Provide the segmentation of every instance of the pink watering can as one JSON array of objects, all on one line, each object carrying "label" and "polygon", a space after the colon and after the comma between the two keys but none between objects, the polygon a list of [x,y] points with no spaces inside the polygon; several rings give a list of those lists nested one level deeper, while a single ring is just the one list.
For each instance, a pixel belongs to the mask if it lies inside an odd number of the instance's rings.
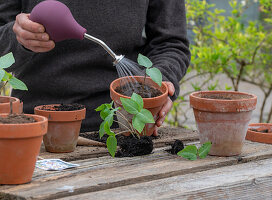
[{"label": "pink watering can", "polygon": [[115,65],[121,61],[124,56],[122,55],[116,55],[103,41],[92,36],[87,34],[87,30],[77,23],[72,14],[69,8],[64,4],[58,1],[54,0],[45,0],[34,7],[30,15],[30,20],[42,24],[45,28],[50,37],[53,41],[57,42],[69,39],[78,39],[82,40],[85,38],[90,40],[98,44],[104,48],[114,59],[114,63]]}]

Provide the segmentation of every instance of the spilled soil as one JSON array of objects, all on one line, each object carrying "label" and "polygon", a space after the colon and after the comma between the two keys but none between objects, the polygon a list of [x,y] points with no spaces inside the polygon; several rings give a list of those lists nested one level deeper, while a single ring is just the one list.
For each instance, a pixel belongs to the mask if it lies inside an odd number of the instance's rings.
[{"label": "spilled soil", "polygon": [[[130,157],[137,156],[146,155],[151,153],[153,149],[153,140],[152,142],[153,137],[143,136],[140,139],[132,136],[133,135],[127,136],[122,135],[118,135],[116,136],[117,140],[117,143],[120,148],[121,149],[117,151],[116,156],[117,157]],[[100,140],[99,134],[98,133],[88,134],[83,134],[85,133],[79,135],[85,138],[101,142],[106,143],[107,137],[109,137],[105,134]]]},{"label": "spilled soil", "polygon": [[23,114],[11,114],[6,117],[0,117],[0,124],[17,124],[32,123],[36,122],[34,118],[27,116]]},{"label": "spilled soil", "polygon": [[133,93],[137,93],[139,95],[143,98],[149,98],[156,97],[162,95],[162,92],[159,90],[148,85],[145,85],[141,83],[135,82],[133,83],[127,83],[121,86],[119,86],[114,90],[117,92],[123,95],[128,96],[130,97]]},{"label": "spilled soil", "polygon": [[168,152],[174,155],[175,155],[180,151],[184,149],[184,145],[182,141],[180,140],[175,140],[174,143],[170,144],[171,145],[171,149],[165,150]]},{"label": "spilled soil", "polygon": [[48,106],[46,105],[41,107],[41,110],[54,111],[71,111],[84,109],[85,107],[84,105],[78,104],[74,103],[76,104],[61,104],[56,106],[50,107],[52,106]]}]

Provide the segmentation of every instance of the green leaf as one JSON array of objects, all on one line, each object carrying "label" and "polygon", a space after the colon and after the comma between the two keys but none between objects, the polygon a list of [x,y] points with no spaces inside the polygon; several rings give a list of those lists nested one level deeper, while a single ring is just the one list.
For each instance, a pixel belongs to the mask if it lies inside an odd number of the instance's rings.
[{"label": "green leaf", "polygon": [[106,133],[110,136],[115,136],[115,133],[110,130],[110,127],[108,121],[106,121],[104,125],[104,129]]},{"label": "green leaf", "polygon": [[103,104],[101,105],[94,110],[96,111],[100,111],[104,110],[106,106],[104,105],[106,104]]},{"label": "green leaf", "polygon": [[5,75],[5,70],[4,70],[0,68],[0,83]]},{"label": "green leaf", "polygon": [[149,76],[150,76],[151,79],[160,86],[162,85],[162,75],[159,69],[152,67],[154,68],[149,68],[146,70],[146,74]]},{"label": "green leaf", "polygon": [[132,120],[132,124],[135,129],[140,133],[142,132],[145,126],[145,123],[140,120],[140,118],[135,115],[134,115]]},{"label": "green leaf", "polygon": [[131,97],[131,99],[138,103],[140,109],[143,109],[144,103],[143,102],[143,98],[139,95],[135,93],[133,93]]},{"label": "green leaf", "polygon": [[122,105],[127,112],[131,114],[137,114],[140,110],[139,104],[132,99],[123,98],[121,97],[120,99],[122,103]]},{"label": "green leaf", "polygon": [[104,126],[106,122],[107,121],[103,121],[100,125],[99,133],[100,139],[104,136],[105,133]]},{"label": "green leaf", "polygon": [[137,61],[139,65],[143,66],[147,68],[153,67],[152,66],[153,64],[150,60],[150,59],[145,56],[141,54],[139,54],[138,57]]},{"label": "green leaf", "polygon": [[12,52],[9,53],[1,57],[0,58],[0,68],[4,68],[2,69],[10,67],[14,62],[15,64],[15,60],[13,56]]},{"label": "green leaf", "polygon": [[155,123],[154,118],[152,114],[149,110],[145,109],[142,109],[139,113],[135,115],[138,119],[144,123]]},{"label": "green leaf", "polygon": [[107,148],[109,152],[112,157],[115,157],[115,153],[117,149],[117,138],[116,140],[115,136],[109,136],[107,139],[106,145],[107,143]]},{"label": "green leaf", "polygon": [[12,78],[9,80],[9,82],[13,89],[26,90],[28,90],[27,86],[20,80],[14,77],[10,77]]},{"label": "green leaf", "polygon": [[211,142],[207,142],[203,144],[198,150],[198,154],[201,159],[206,157],[208,154],[211,148],[211,144],[212,146]]},{"label": "green leaf", "polygon": [[178,155],[186,159],[191,160],[196,160],[197,158],[197,147],[193,145],[188,145],[190,146],[187,146],[182,150],[177,153],[177,155]]},{"label": "green leaf", "polygon": [[111,114],[111,110],[109,108],[105,107],[102,111],[101,109],[100,116],[103,120],[105,120],[107,116]]}]

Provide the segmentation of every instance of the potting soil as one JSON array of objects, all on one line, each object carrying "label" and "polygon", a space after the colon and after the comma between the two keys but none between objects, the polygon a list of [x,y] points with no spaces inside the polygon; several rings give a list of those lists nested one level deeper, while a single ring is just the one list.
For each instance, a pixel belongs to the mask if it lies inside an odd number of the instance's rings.
[{"label": "potting soil", "polygon": [[71,111],[84,109],[85,107],[84,105],[78,104],[74,103],[76,104],[62,104],[52,107],[44,106],[41,108],[42,110],[53,111]]},{"label": "potting soil", "polygon": [[17,124],[32,123],[36,122],[34,118],[27,116],[23,114],[11,114],[6,117],[0,117],[0,124]]},{"label": "potting soil", "polygon": [[139,95],[143,98],[149,98],[156,97],[162,95],[162,92],[159,90],[155,88],[148,85],[144,85],[143,83],[135,82],[131,82],[123,85],[119,86],[115,89],[115,91],[121,94],[126,96],[130,96],[134,93],[138,94]]}]

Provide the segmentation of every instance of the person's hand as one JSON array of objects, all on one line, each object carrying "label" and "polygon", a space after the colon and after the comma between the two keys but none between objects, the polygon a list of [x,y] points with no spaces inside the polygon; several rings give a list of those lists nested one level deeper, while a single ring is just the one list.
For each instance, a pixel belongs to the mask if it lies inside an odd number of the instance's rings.
[{"label": "person's hand", "polygon": [[[158,136],[158,127],[160,127],[163,123],[166,117],[167,113],[171,110],[173,103],[169,96],[168,97],[168,98],[166,102],[163,106],[159,113],[159,118],[157,120],[155,125],[155,129],[153,134],[154,136]],[[174,85],[170,82],[165,82],[163,83],[167,83],[166,84],[168,88],[168,94],[171,96],[173,96],[175,92],[175,90]]]},{"label": "person's hand", "polygon": [[21,13],[16,16],[16,20],[13,27],[13,30],[19,43],[23,45],[26,48],[34,52],[47,52],[51,50],[55,47],[55,43],[51,40],[49,40],[49,36],[45,31],[45,29],[43,25],[37,23],[30,20],[29,18],[30,14]]}]

